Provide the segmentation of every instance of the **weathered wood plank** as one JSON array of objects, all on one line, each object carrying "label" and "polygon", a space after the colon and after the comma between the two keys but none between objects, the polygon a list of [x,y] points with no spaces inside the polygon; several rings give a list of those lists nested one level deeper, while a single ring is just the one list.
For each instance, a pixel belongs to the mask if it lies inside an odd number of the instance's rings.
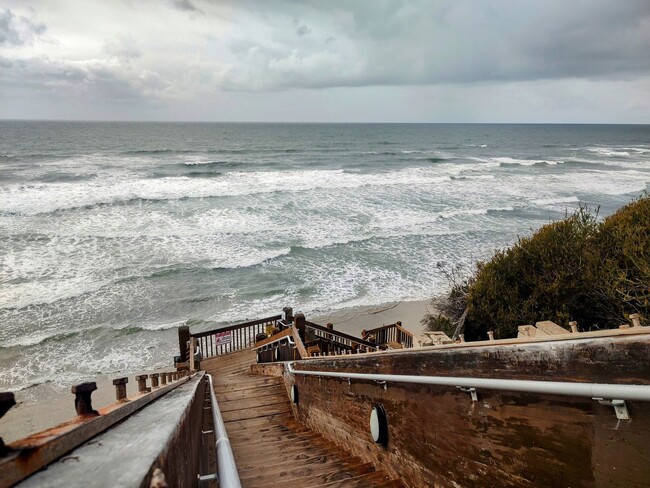
[{"label": "weathered wood plank", "polygon": [[316,465],[316,464],[297,466],[292,469],[286,470],[267,472],[263,474],[255,476],[241,478],[243,486],[254,488],[259,487],[274,486],[295,481],[299,481],[300,486],[307,486],[310,484],[322,485],[332,481],[347,480],[365,474],[374,473],[374,467],[368,463],[361,464],[351,467],[342,469],[340,461],[332,463]]},{"label": "weathered wood plank", "polygon": [[[214,360],[210,369],[220,378],[215,383],[215,389],[240,475],[244,488],[288,485],[311,486],[351,479],[363,479],[366,485],[356,484],[350,486],[371,486],[371,478],[365,478],[374,468],[360,459],[342,453],[339,449],[333,450],[331,443],[293,419],[285,385],[282,377],[256,376],[249,374],[250,368],[246,366],[244,361],[235,365],[221,365]],[[380,481],[387,479],[383,474]]]}]

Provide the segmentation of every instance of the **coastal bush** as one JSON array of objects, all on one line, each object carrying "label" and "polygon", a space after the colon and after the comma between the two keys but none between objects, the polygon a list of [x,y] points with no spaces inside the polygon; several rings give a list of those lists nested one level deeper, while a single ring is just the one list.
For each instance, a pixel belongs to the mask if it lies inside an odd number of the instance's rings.
[{"label": "coastal bush", "polygon": [[426,331],[442,331],[450,337],[452,337],[456,326],[452,320],[448,317],[439,313],[437,315],[429,313],[425,317],[422,321]]},{"label": "coastal bush", "polygon": [[[467,340],[486,339],[488,330],[494,330],[496,338],[516,337],[518,325],[531,324],[543,320],[551,320],[567,328],[569,320],[576,320],[583,330],[618,327],[630,313],[639,313],[647,319],[650,311],[650,198],[647,193],[599,223],[597,219],[597,212],[581,207],[563,220],[545,225],[528,237],[521,238],[511,248],[496,251],[490,260],[477,263],[474,273],[462,282],[453,284],[447,300],[448,306],[437,307],[456,324],[466,310],[465,335]],[[443,323],[431,314],[423,320],[425,327],[435,327],[433,320]]]},{"label": "coastal bush", "polygon": [[597,263],[601,279],[596,283],[595,290],[597,300],[594,306],[600,320],[613,326],[618,325],[625,314],[638,313],[647,321],[650,317],[650,195],[646,194],[617,212],[603,221],[595,238],[594,247],[598,250]]}]

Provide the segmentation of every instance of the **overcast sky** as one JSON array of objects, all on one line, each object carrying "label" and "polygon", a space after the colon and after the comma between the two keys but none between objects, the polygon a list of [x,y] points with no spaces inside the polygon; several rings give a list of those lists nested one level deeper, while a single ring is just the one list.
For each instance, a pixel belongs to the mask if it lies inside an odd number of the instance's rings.
[{"label": "overcast sky", "polygon": [[124,120],[451,122],[545,122],[650,123],[650,0],[364,0],[337,1],[247,0],[1,0],[0,5],[0,118]]}]

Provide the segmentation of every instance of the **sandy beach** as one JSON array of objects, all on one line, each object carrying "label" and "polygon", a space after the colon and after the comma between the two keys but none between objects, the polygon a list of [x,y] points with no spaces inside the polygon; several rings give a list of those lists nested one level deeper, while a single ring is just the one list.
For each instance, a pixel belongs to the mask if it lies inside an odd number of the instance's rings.
[{"label": "sandy beach", "polygon": [[[69,389],[60,389],[49,382],[16,392],[16,404],[0,421],[0,435],[7,443],[66,421],[75,415],[74,398]],[[422,332],[421,318],[432,308],[428,301],[404,301],[375,306],[355,307],[320,316],[309,316],[307,319],[321,324],[333,323],[336,330],[359,336],[362,329],[368,329],[401,321],[404,327],[417,336]],[[137,391],[136,375],[151,373],[155,371],[139,371],[88,378],[87,381],[96,381],[98,388],[93,394],[93,407],[98,408],[114,403],[115,390],[111,379],[128,375],[127,395],[135,395]],[[170,367],[164,371],[172,370],[172,358],[170,358]]]}]

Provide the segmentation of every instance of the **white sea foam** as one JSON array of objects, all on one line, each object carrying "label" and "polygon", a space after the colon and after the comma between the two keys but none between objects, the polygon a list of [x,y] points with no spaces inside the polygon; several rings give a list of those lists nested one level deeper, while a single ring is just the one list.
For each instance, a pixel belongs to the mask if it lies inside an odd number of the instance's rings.
[{"label": "white sea foam", "polygon": [[322,188],[358,188],[366,186],[382,187],[396,185],[406,186],[446,182],[450,180],[449,176],[423,168],[410,168],[389,173],[367,174],[346,172],[341,170],[253,172],[231,172],[218,179],[199,179],[183,177],[172,177],[156,179],[140,179],[116,177],[108,177],[81,185],[70,183],[45,183],[29,185],[8,185],[0,189],[0,201],[5,212],[31,215],[100,204],[121,203],[136,199],[149,200],[170,200],[186,198],[228,197],[233,196],[256,195],[281,191],[304,191]]},{"label": "white sea foam", "polygon": [[631,154],[627,150],[623,151],[618,148],[604,147],[590,147],[586,150],[603,156],[616,157],[624,156],[628,156]]},{"label": "white sea foam", "polygon": [[578,197],[574,196],[568,197],[557,197],[546,199],[536,199],[531,201],[538,205],[551,205],[565,203],[575,203],[579,202]]},{"label": "white sea foam", "polygon": [[490,158],[494,161],[504,165],[511,165],[530,166],[542,164],[551,165],[563,164],[565,162],[562,160],[544,160],[524,159],[520,159],[509,157],[496,157],[494,158]]}]

